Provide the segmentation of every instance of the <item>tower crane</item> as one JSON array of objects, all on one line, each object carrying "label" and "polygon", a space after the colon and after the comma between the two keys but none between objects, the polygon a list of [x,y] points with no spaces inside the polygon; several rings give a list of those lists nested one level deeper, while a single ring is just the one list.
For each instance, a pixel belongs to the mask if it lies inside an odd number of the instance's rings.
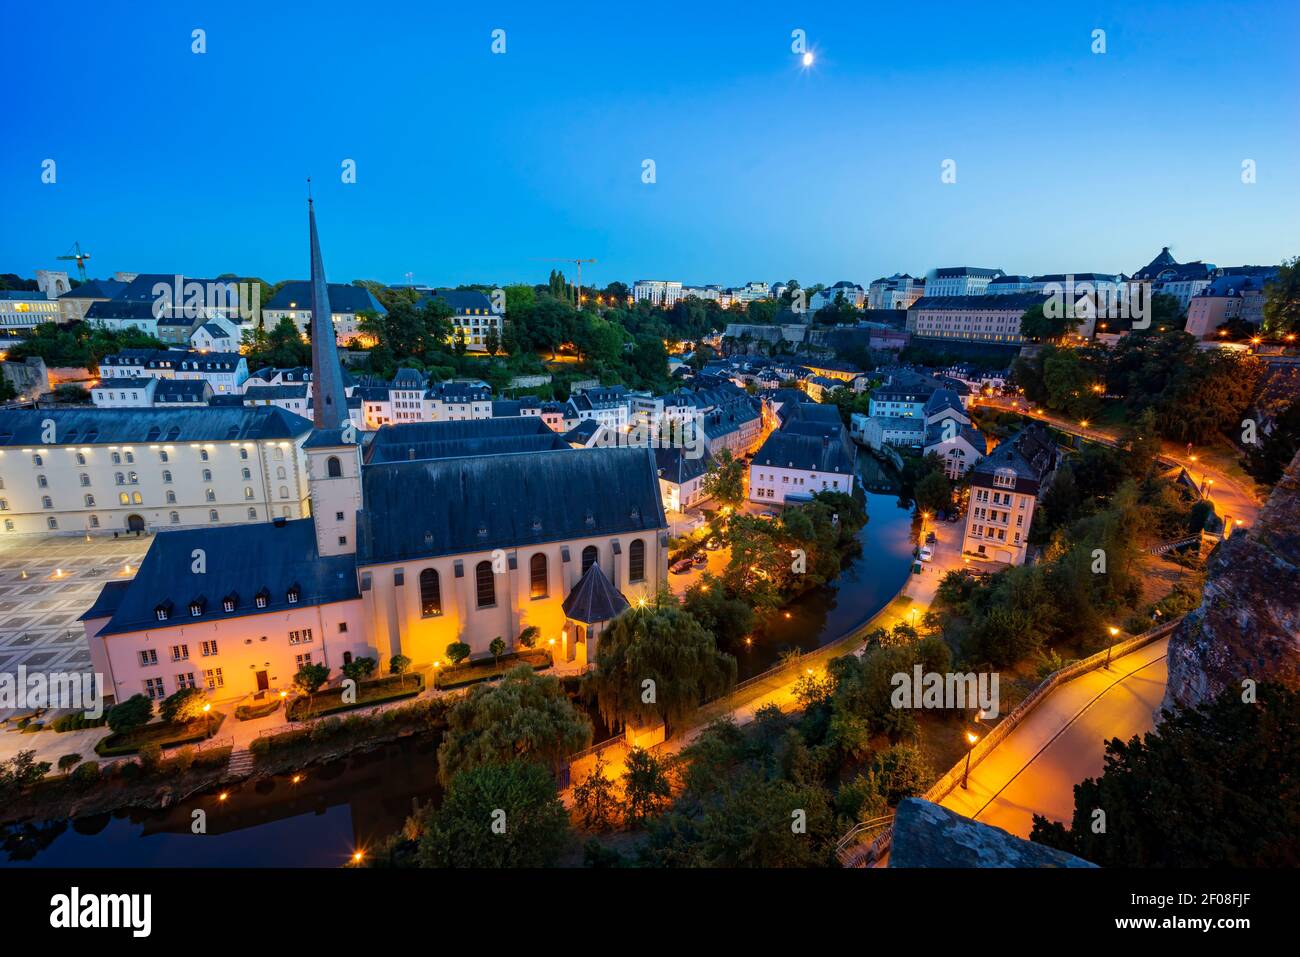
[{"label": "tower crane", "polygon": [[57,260],[64,261],[76,261],[79,278],[82,283],[86,283],[86,270],[84,262],[91,257],[89,253],[83,253],[78,242],[75,241],[68,254],[56,257]]},{"label": "tower crane", "polygon": [[577,269],[577,295],[576,300],[577,308],[581,310],[582,296],[582,266],[584,263],[595,264],[599,261],[593,258],[581,259],[583,258],[545,258],[539,261],[572,263],[576,265]]}]

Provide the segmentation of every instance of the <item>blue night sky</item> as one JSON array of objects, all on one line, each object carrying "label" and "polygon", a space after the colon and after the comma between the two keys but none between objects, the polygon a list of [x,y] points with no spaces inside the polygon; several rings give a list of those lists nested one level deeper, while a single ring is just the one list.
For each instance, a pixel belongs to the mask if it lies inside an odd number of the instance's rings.
[{"label": "blue night sky", "polygon": [[[1014,273],[1136,270],[1167,244],[1180,260],[1270,264],[1300,252],[1298,5],[1226,2],[957,4],[691,3],[445,4],[319,1],[313,4],[105,2],[69,7],[13,3],[6,13],[6,138],[0,154],[0,271],[30,276],[77,240],[92,253],[91,276],[121,271],[303,278],[308,267],[304,177],[312,174],[329,276],[443,284],[545,280],[549,257],[597,257],[587,282],[663,278],[734,285],[753,279],[832,283],[955,264],[997,266]],[[792,29],[803,28],[818,60],[805,72],[790,48]],[[491,30],[507,30],[507,54],[491,54]],[[207,54],[190,53],[193,28],[207,30]],[[940,183],[940,163],[957,160],[957,184]],[[57,184],[40,183],[43,159],[57,160]],[[1092,29],[1106,29],[1107,53],[1090,53]],[[339,182],[343,159],[357,161],[357,184]],[[1242,185],[1241,161],[1257,161],[1258,183]],[[657,183],[641,183],[644,158],[656,161]]]}]

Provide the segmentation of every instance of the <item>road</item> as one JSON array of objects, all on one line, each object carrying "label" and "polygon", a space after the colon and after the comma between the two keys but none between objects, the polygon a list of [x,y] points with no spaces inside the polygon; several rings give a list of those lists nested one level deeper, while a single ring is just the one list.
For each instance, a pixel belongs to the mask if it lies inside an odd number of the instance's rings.
[{"label": "road", "polygon": [[1087,777],[1100,776],[1104,765],[1104,741],[1116,737],[1126,740],[1154,729],[1154,715],[1165,693],[1167,636],[1113,661],[1110,671],[1099,669],[1086,673],[1054,690],[988,756],[971,770],[966,790],[958,787],[941,801],[944,807],[1027,838],[1032,828],[1033,813],[1069,823],[1073,814],[1073,786]]},{"label": "road", "polygon": [[[1261,506],[1253,488],[1249,488],[1220,468],[1188,455],[1185,447],[1164,442],[1162,457],[1182,465],[1197,482],[1210,481],[1208,498],[1214,503],[1221,518],[1226,516],[1230,521],[1241,520],[1243,527],[1253,524]],[[986,397],[981,396],[977,406],[1018,413],[1032,419],[1043,422],[1062,431],[1112,446],[1118,445],[1118,433],[1113,430],[1091,426],[1086,427],[1052,413],[1034,408],[1022,400],[1002,396]]]}]

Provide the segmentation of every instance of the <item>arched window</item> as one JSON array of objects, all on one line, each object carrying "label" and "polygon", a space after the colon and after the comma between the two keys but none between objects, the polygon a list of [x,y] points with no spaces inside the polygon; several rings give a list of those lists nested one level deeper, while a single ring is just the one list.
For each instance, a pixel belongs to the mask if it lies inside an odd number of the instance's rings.
[{"label": "arched window", "polygon": [[341,477],[342,473],[340,460],[334,456],[330,456],[327,461],[327,474],[329,478]]},{"label": "arched window", "polygon": [[494,607],[496,603],[495,596],[495,586],[493,570],[490,561],[479,562],[475,568],[477,607],[482,608]]},{"label": "arched window", "polygon": [[530,598],[545,598],[548,593],[548,564],[546,554],[538,552],[530,558]]},{"label": "arched window", "polygon": [[635,539],[630,543],[628,564],[629,582],[641,582],[645,580],[645,542],[641,539]]},{"label": "arched window", "polygon": [[423,617],[432,617],[442,614],[439,576],[437,571],[432,568],[426,568],[420,574],[419,579],[420,597]]},{"label": "arched window", "polygon": [[584,575],[590,567],[598,561],[598,552],[597,547],[593,545],[586,546],[582,552],[581,571]]},{"label": "arched window", "polygon": [[277,468],[277,479],[285,479],[287,474],[285,468],[281,466]]},{"label": "arched window", "polygon": [[287,486],[280,486],[279,493],[280,498],[285,499],[289,498],[289,492]]}]

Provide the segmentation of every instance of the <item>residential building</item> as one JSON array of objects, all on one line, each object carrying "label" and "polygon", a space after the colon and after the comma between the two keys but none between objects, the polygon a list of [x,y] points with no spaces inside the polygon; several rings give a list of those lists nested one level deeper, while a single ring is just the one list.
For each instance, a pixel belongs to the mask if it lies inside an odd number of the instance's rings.
[{"label": "residential building", "polygon": [[[88,409],[0,410],[0,532],[7,534],[88,534],[265,521],[274,516],[297,518],[307,514],[307,484],[303,446],[310,423],[277,408],[190,408],[182,401],[161,404],[155,399],[165,380],[135,380],[152,382],[153,408],[111,407]],[[54,422],[54,442],[47,442],[49,421]]]},{"label": "residential building", "polygon": [[0,352],[7,346],[15,345],[23,341],[38,324],[61,321],[58,302],[37,291],[0,290]]},{"label": "residential building", "polygon": [[1263,320],[1263,307],[1267,298],[1266,286],[1276,275],[1276,267],[1237,267],[1214,280],[1189,299],[1185,332],[1201,339],[1214,339],[1219,326],[1234,320],[1259,328]]},{"label": "residential building", "polygon": [[242,392],[249,375],[246,359],[236,352],[200,352],[185,350],[126,349],[118,353],[105,356],[100,360],[100,372],[109,377],[135,376],[185,380],[202,379],[211,384],[215,395],[236,395]]},{"label": "residential building", "polygon": [[440,289],[428,294],[445,302],[452,310],[452,332],[450,341],[454,343],[459,338],[463,340],[468,351],[477,352],[487,352],[490,335],[495,334],[498,350],[504,329],[502,314],[493,310],[491,299],[483,292],[476,290],[458,290]]},{"label": "residential building", "polygon": [[[388,312],[368,288],[349,284],[332,283],[327,287],[336,344],[347,345],[362,337],[361,320],[364,313],[371,312],[382,317]],[[296,325],[305,338],[312,321],[310,283],[305,281],[291,281],[283,284],[262,307],[263,322],[267,329],[273,328],[282,318],[288,318]]]},{"label": "residential building", "polygon": [[1051,434],[1040,424],[1034,423],[1025,427],[985,456],[969,470],[970,496],[962,547],[963,553],[986,560],[1017,565],[1025,561],[1028,545],[1028,537],[1037,503],[1050,484],[1059,463],[1059,453]]},{"label": "residential building", "polygon": [[90,306],[97,302],[107,302],[116,298],[126,290],[127,283],[112,279],[91,279],[58,295],[59,322],[68,323],[84,321]]},{"label": "residential building", "polygon": [[1005,274],[1003,270],[995,268],[971,267],[942,267],[930,271],[925,278],[925,298],[948,297],[965,297],[982,295],[993,280]]},{"label": "residential building", "polygon": [[683,512],[700,504],[708,498],[703,488],[704,476],[714,467],[714,461],[709,455],[691,456],[685,449],[672,447],[654,449],[656,468],[665,512]]},{"label": "residential building", "polygon": [[1161,251],[1148,265],[1134,272],[1132,280],[1150,285],[1152,295],[1160,294],[1169,295],[1178,300],[1180,308],[1186,312],[1192,298],[1208,286],[1218,274],[1218,268],[1214,264],[1197,261],[1179,264],[1170,253],[1168,247],[1162,247]]},{"label": "residential building", "polygon": [[925,294],[925,280],[905,274],[896,274],[878,279],[869,284],[867,295],[867,308],[874,310],[892,310],[907,309],[918,299]]},{"label": "residential building", "polygon": [[232,326],[228,325],[225,320],[214,319],[197,326],[191,334],[189,342],[192,349],[202,352],[238,353],[240,345],[240,333]]},{"label": "residential building", "polygon": [[866,305],[868,297],[866,290],[860,285],[847,281],[839,281],[831,286],[818,291],[809,299],[808,306],[809,310],[814,313],[825,306],[833,305],[843,297],[842,301],[856,309],[862,309]]},{"label": "residential building", "polygon": [[784,505],[789,503],[807,501],[818,491],[834,491],[853,493],[857,451],[837,418],[834,424],[796,419],[770,434],[754,455],[749,468],[749,501]]},{"label": "residential building", "polygon": [[[1015,295],[952,295],[936,297],[927,296],[918,300],[907,311],[906,329],[913,337],[1017,345],[1025,341],[1021,335],[1020,320],[1030,307],[1047,302],[1042,294],[1024,293]],[[1085,320],[1079,331],[1083,336],[1090,332],[1091,320]]]},{"label": "residential building", "polygon": [[681,282],[675,281],[647,280],[639,280],[634,283],[632,297],[635,302],[648,302],[654,306],[668,307],[674,305],[683,295],[683,287]]}]

